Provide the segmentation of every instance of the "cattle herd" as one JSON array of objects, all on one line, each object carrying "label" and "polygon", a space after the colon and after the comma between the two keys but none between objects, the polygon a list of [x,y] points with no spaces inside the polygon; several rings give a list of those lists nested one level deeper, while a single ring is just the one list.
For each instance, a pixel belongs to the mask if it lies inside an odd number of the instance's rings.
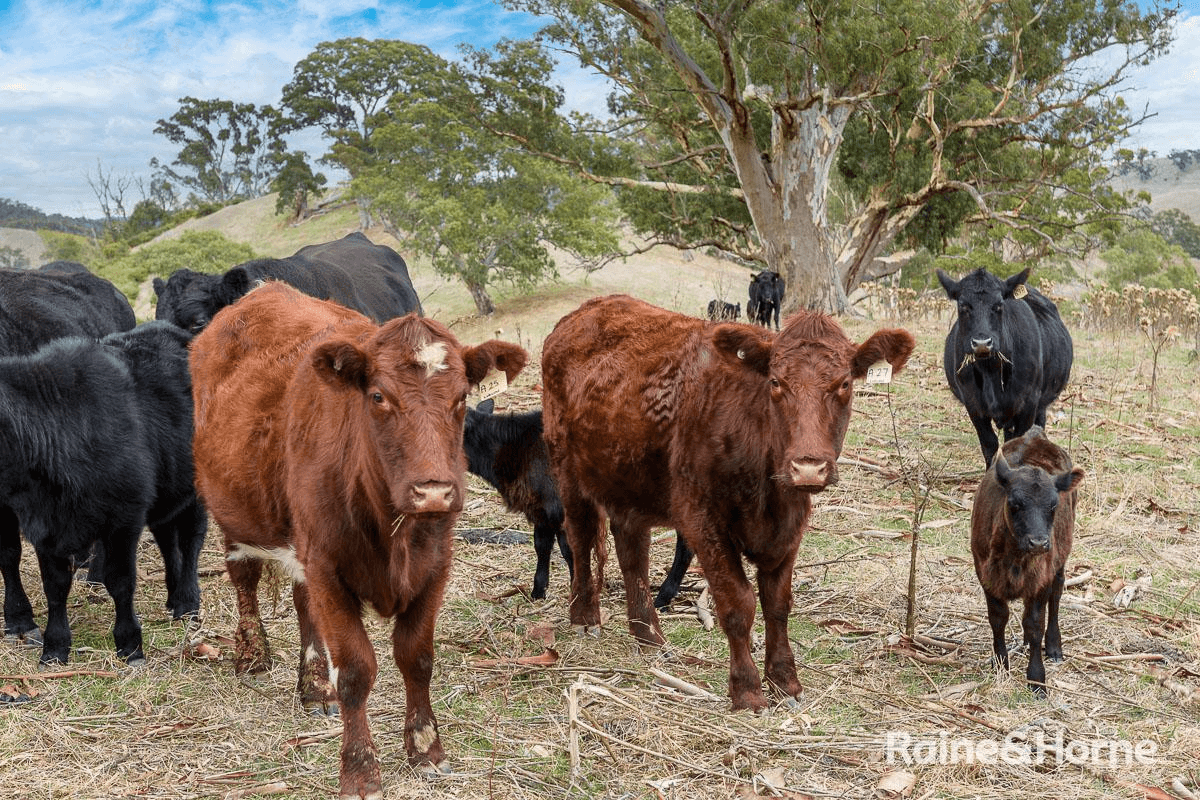
[{"label": "cattle herd", "polygon": [[[257,603],[264,562],[275,561],[290,576],[300,637],[297,692],[305,709],[342,716],[341,796],[381,798],[380,769],[365,710],[378,665],[360,616],[367,605],[393,622],[392,653],[407,690],[403,741],[411,764],[436,772],[449,768],[430,698],[435,622],[451,570],[453,527],[464,500],[464,470],[480,475],[533,524],[537,562],[532,595],[545,598],[554,541],[570,569],[569,619],[578,629],[596,630],[609,528],[624,584],[630,634],[646,646],[665,644],[656,611],[670,604],[694,555],[703,568],[730,651],[728,692],[733,710],[768,708],[764,686],[789,703],[802,693],[788,632],[794,564],[816,493],[836,483],[856,382],[881,363],[899,373],[916,346],[909,331],[883,328],[856,344],[825,314],[800,311],[779,322],[785,283],[778,273],[762,271],[751,280],[746,324],[738,323],[741,303],[710,302],[707,322],[620,295],[591,299],[559,321],[542,346],[543,409],[522,414],[494,414],[490,400],[468,409],[468,394],[495,371],[515,379],[529,357],[521,347],[497,340],[465,346],[442,324],[424,316],[402,257],[357,233],[280,259],[261,259],[212,277],[183,269],[156,283],[158,320],[137,326],[126,298],[81,265],[59,261],[36,270],[0,270],[0,551],[6,635],[41,645],[41,664],[65,663],[72,648],[66,605],[74,571],[86,563],[114,601],[116,652],[131,664],[145,660],[134,602],[137,540],[149,527],[165,562],[168,612],[178,620],[200,613],[197,563],[210,514],[223,535],[226,570],[238,598],[233,667],[238,674],[262,671],[273,661]],[[1062,659],[1058,614],[1082,471],[1045,434],[1047,407],[1065,387],[1072,364],[1071,339],[1053,303],[1027,284],[1028,270],[1002,280],[980,269],[956,281],[941,271],[938,278],[959,312],[944,345],[945,378],[977,431],[985,462],[970,521],[970,543],[992,633],[995,662],[1007,669],[1008,602],[1021,598],[1030,689],[1046,694],[1044,657]],[[649,543],[654,525],[677,530],[675,562],[653,601],[649,593]],[[46,622],[39,628],[20,576],[22,536],[35,550],[46,599]],[[750,654],[757,604],[766,623],[762,674]]]}]

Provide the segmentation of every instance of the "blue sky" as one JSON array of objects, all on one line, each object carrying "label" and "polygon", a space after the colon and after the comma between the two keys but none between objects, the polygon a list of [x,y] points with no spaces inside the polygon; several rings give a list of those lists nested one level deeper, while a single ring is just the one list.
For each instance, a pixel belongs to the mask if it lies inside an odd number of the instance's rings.
[{"label": "blue sky", "polygon": [[[487,47],[502,37],[523,37],[540,26],[529,14],[509,12],[491,0],[270,0],[174,0],[170,3],[142,0],[0,0],[0,197],[18,200],[52,213],[99,216],[99,208],[84,176],[101,162],[106,170],[149,178],[151,156],[170,163],[177,149],[152,131],[158,119],[171,116],[183,96],[275,104],[296,63],[321,42],[348,36],[401,39],[426,45],[446,58],[455,58],[460,41]],[[1165,153],[1177,148],[1200,149],[1200,48],[1181,44],[1200,42],[1200,0],[1186,0],[1178,39],[1172,53],[1134,75],[1124,96],[1135,109],[1147,104],[1157,115],[1129,143]],[[572,107],[603,110],[604,85],[594,77],[564,67],[559,76]],[[313,141],[292,144],[318,155],[325,145],[314,136]]]}]

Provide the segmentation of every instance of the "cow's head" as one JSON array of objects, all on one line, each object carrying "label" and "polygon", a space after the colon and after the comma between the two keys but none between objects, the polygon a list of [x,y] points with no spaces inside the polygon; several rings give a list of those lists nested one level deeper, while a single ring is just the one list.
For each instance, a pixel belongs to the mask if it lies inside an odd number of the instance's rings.
[{"label": "cow's head", "polygon": [[1008,527],[1020,552],[1034,554],[1050,551],[1055,514],[1061,495],[1074,489],[1083,478],[1084,471],[1076,466],[1053,476],[1040,467],[1031,465],[1010,466],[1002,452],[996,456],[993,466],[996,483],[1005,496],[1004,512],[1008,522]]},{"label": "cow's head", "polygon": [[364,341],[348,335],[333,335],[314,349],[311,359],[318,377],[346,398],[349,413],[364,415],[363,440],[355,444],[371,453],[365,469],[387,488],[390,504],[400,515],[457,512],[463,505],[462,475],[465,468],[462,443],[467,393],[494,368],[504,372],[510,381],[523,369],[528,357],[521,347],[494,339],[477,346],[462,346],[442,323],[411,314],[388,322]]},{"label": "cow's head", "polygon": [[941,269],[937,271],[938,277],[949,298],[957,303],[958,319],[957,326],[958,334],[956,347],[959,355],[976,359],[987,359],[1008,349],[1004,323],[1005,301],[1014,299],[1014,291],[1025,283],[1029,275],[1029,267],[1003,281],[981,268],[970,273],[957,282]]},{"label": "cow's head", "polygon": [[871,364],[886,360],[896,372],[902,369],[916,343],[912,335],[903,329],[882,329],[858,346],[851,342],[833,319],[823,314],[803,311],[791,317],[777,336],[742,325],[719,325],[713,333],[713,344],[722,355],[756,374],[755,379],[763,381],[769,401],[770,441],[787,441],[774,476],[802,490],[818,491],[838,481],[836,461],[841,451],[850,416],[854,380],[864,378]]},{"label": "cow's head", "polygon": [[222,275],[213,275],[201,273],[188,269],[177,270],[165,281],[156,277],[153,284],[157,296],[156,319],[169,321],[195,335],[205,328],[219,310],[231,304],[248,292],[251,287],[251,280],[246,270],[240,267],[235,267]]}]

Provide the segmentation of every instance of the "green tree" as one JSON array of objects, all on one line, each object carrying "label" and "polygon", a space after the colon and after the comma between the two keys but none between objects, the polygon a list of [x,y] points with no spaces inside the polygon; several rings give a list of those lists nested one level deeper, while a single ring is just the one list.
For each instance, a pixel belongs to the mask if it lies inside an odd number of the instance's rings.
[{"label": "green tree", "polygon": [[170,166],[152,158],[151,166],[161,173],[158,180],[165,178],[189,190],[200,199],[221,203],[263,195],[275,174],[279,157],[287,147],[282,137],[283,117],[270,105],[259,108],[253,104],[217,99],[205,100],[185,96],[180,99],[180,109],[168,119],[159,119],[154,131],[182,148]]},{"label": "green tree", "polygon": [[1194,258],[1200,258],[1200,226],[1193,222],[1189,215],[1178,209],[1168,209],[1153,215],[1151,222],[1151,229],[1165,240],[1169,244],[1178,245],[1190,256]]},{"label": "green tree", "polygon": [[307,154],[301,151],[286,153],[281,157],[279,171],[270,185],[271,190],[279,194],[275,209],[276,215],[287,214],[289,219],[301,221],[308,216],[308,200],[310,196],[319,193],[328,181],[323,173],[314,173],[308,161]]},{"label": "green tree", "polygon": [[[574,164],[583,175],[621,187],[621,205],[637,229],[677,246],[712,245],[786,275],[789,305],[844,309],[846,292],[880,271],[878,260],[927,206],[950,196],[966,197],[940,209],[927,232],[937,239],[966,226],[984,231],[1006,255],[1034,254],[1089,243],[1126,203],[1103,186],[1107,173],[1100,159],[1137,123],[1116,92],[1131,67],[1152,59],[1169,45],[1174,9],[1154,0],[1147,11],[1123,0],[1057,4],[979,0],[901,0],[883,5],[855,0],[657,3],[643,0],[507,0],[507,5],[554,18],[541,37],[612,80],[611,123],[599,134],[595,120],[567,120],[582,143],[564,147],[557,132],[550,138],[519,128],[506,132],[529,149]],[[498,75],[520,69],[501,55],[478,63]],[[845,197],[833,199],[829,189],[836,175],[845,180]]]},{"label": "green tree", "polygon": [[1101,272],[1100,277],[1115,288],[1133,283],[1161,289],[1186,289],[1194,293],[1199,290],[1197,273],[1185,252],[1177,245],[1168,244],[1160,235],[1145,227],[1133,227],[1119,236],[1114,246],[1101,253],[1101,257],[1109,266]]},{"label": "green tree", "polygon": [[26,269],[30,267],[30,262],[28,256],[20,249],[9,246],[0,246],[0,268],[5,269]]},{"label": "green tree", "polygon": [[533,157],[482,129],[473,115],[474,95],[463,74],[443,60],[421,62],[428,70],[422,78],[420,91],[394,94],[387,110],[387,120],[373,133],[374,162],[362,169],[351,185],[351,192],[370,199],[372,211],[380,215],[389,231],[409,247],[430,257],[437,272],[464,281],[481,315],[491,314],[495,308],[488,287],[500,281],[525,288],[557,272],[549,249],[552,245],[588,263],[617,252],[617,211],[608,188],[585,182],[563,167]]}]

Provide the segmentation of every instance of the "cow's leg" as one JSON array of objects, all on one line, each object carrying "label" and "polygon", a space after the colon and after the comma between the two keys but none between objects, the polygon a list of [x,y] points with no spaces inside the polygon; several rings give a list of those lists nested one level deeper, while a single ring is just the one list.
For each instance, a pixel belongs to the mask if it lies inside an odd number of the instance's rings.
[{"label": "cow's leg", "polygon": [[990,467],[993,458],[999,448],[999,441],[990,419],[985,416],[980,416],[969,412],[970,419],[975,428],[985,462],[985,469]]},{"label": "cow's leg", "polygon": [[1044,609],[1053,587],[1048,587],[1040,595],[1025,599],[1022,621],[1025,642],[1029,649],[1029,662],[1026,675],[1030,690],[1036,695],[1044,697],[1047,692],[1045,685],[1045,671],[1042,655],[1042,648],[1045,620]]},{"label": "cow's leg", "polygon": [[202,505],[197,501],[192,501],[169,520],[149,526],[164,560],[167,592],[166,606],[175,620],[198,615],[200,606],[200,589],[198,579],[198,562],[207,526],[207,518]]},{"label": "cow's leg", "polygon": [[[226,559],[226,571],[236,591],[239,618],[234,647],[234,665],[236,674],[263,672],[271,668],[272,658],[266,632],[261,619],[258,601],[258,587],[263,567],[262,559],[244,557]],[[226,550],[231,548],[227,539]]]},{"label": "cow's leg", "polygon": [[[366,703],[377,674],[377,662],[373,647],[362,624],[360,604],[333,575],[321,573],[314,565],[306,565],[306,580],[309,600],[318,632],[328,651],[331,675],[338,698],[343,725],[340,778],[340,797],[361,800],[382,800],[381,779],[377,751],[370,733],[366,711]],[[406,700],[410,705],[414,702],[410,695]]]},{"label": "cow's leg", "polygon": [[1062,662],[1063,654],[1061,635],[1059,624],[1059,606],[1065,583],[1064,570],[1061,568],[1055,573],[1047,606],[1047,625],[1045,641],[1045,655],[1051,662]]},{"label": "cow's leg", "polygon": [[134,609],[133,600],[136,582],[136,557],[138,544],[144,524],[139,520],[122,531],[118,529],[117,534],[104,539],[105,565],[103,580],[107,592],[113,599],[116,617],[113,632],[117,654],[131,664],[145,661],[142,646],[142,632]]},{"label": "cow's leg", "polygon": [[591,556],[603,542],[603,520],[596,506],[572,487],[561,490],[565,515],[564,525],[574,564],[571,579],[571,594],[569,616],[571,624],[587,628],[598,627],[600,623],[599,602],[599,581],[593,578]]},{"label": "cow's leg", "polygon": [[540,519],[534,523],[533,539],[536,558],[536,566],[531,597],[535,599],[545,599],[549,578],[550,562],[555,541],[555,530],[544,520]]},{"label": "cow's leg", "polygon": [[95,584],[102,584],[105,568],[105,552],[104,545],[102,540],[96,540],[91,547],[86,563],[79,567],[86,567],[86,573],[85,582]]},{"label": "cow's leg", "polygon": [[985,595],[987,606],[987,614],[993,637],[994,664],[1008,671],[1009,665],[1008,653],[1005,638],[1005,631],[1009,617],[1009,611],[1008,602],[993,595],[985,590]]},{"label": "cow's leg", "polygon": [[6,635],[22,638],[34,643],[42,641],[41,633],[34,622],[31,604],[24,589],[20,574],[20,564],[22,548],[18,519],[10,507],[0,504],[0,569],[4,582],[4,614]]},{"label": "cow's leg", "polygon": [[630,632],[639,641],[656,647],[665,643],[650,596],[648,571],[649,563],[650,526],[639,520],[614,518],[610,520],[616,553],[622,573],[626,596],[627,615]]},{"label": "cow's leg", "polygon": [[694,555],[681,535],[676,531],[676,544],[673,561],[668,573],[661,585],[654,601],[655,609],[665,609],[679,593],[683,579],[690,565]]},{"label": "cow's leg", "polygon": [[68,661],[72,638],[66,609],[73,573],[71,558],[44,553],[39,549],[37,554],[42,583],[47,603],[47,620],[43,640],[43,648],[40,660],[41,664],[64,664]]},{"label": "cow's leg", "polygon": [[419,594],[402,614],[398,615],[393,632],[393,656],[405,682],[406,710],[404,741],[410,764],[424,770],[448,772],[449,766],[439,734],[437,722],[430,702],[430,683],[432,675],[434,650],[434,629],[437,613],[441,604],[442,589],[431,589]]},{"label": "cow's leg", "polygon": [[[1037,418],[1036,409],[1025,410],[1015,415],[1010,422],[1005,428],[1004,433],[1006,441],[1022,436],[1034,425]],[[1041,423],[1044,428],[1044,412]]]},{"label": "cow's leg", "polygon": [[792,574],[799,541],[788,553],[771,567],[758,566],[757,578],[765,625],[765,677],[772,686],[785,695],[796,698],[800,696],[802,688],[797,676],[795,658],[788,636],[788,624],[792,601]]},{"label": "cow's leg", "polygon": [[757,711],[766,708],[768,704],[762,690],[760,675],[751,655],[750,637],[755,615],[756,599],[754,591],[745,573],[741,556],[728,543],[728,533],[712,531],[704,527],[706,521],[693,515],[695,521],[681,523],[679,527],[688,531],[679,530],[694,549],[709,584],[719,622],[728,639],[730,654],[729,692],[733,710],[748,709]]},{"label": "cow's leg", "polygon": [[326,644],[322,639],[310,613],[308,588],[305,582],[294,583],[292,595],[300,633],[300,654],[297,689],[303,709],[311,713],[335,716],[339,711],[336,691],[330,679]]}]

